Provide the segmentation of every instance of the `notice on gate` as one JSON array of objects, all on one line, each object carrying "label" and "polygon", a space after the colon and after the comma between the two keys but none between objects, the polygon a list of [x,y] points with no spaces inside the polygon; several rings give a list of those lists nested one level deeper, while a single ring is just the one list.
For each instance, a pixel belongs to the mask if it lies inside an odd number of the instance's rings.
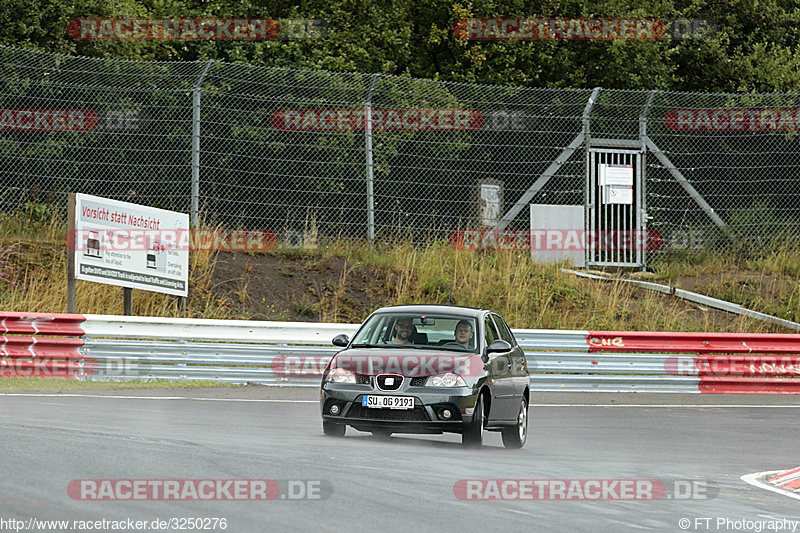
[{"label": "notice on gate", "polygon": [[188,296],[188,271],[189,245],[181,241],[188,239],[189,217],[185,214],[84,194],[75,194],[74,228],[68,235],[69,252],[74,254],[76,279],[96,282],[181,296]]},{"label": "notice on gate", "polygon": [[633,172],[633,168],[631,164],[599,164],[599,177],[601,186],[633,186],[633,181],[634,177]]},{"label": "notice on gate", "polygon": [[604,187],[604,203],[609,204],[620,204],[631,205],[633,202],[633,191],[632,186],[609,185]]},{"label": "notice on gate", "polygon": [[602,190],[602,201],[606,204],[618,204],[631,205],[633,202],[633,185],[634,181],[633,168],[632,164],[603,164],[598,164],[599,183]]}]

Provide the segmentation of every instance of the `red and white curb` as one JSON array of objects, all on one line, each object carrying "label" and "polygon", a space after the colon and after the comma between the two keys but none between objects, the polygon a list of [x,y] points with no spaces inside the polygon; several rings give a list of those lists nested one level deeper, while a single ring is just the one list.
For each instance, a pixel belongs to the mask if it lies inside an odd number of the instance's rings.
[{"label": "red and white curb", "polygon": [[751,485],[773,492],[792,498],[800,500],[800,467],[787,470],[768,471],[744,475],[741,479]]}]

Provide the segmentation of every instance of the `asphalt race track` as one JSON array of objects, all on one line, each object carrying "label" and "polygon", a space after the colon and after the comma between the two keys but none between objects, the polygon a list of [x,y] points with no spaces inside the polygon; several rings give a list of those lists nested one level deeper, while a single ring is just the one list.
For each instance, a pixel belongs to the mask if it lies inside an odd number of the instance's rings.
[{"label": "asphalt race track", "polygon": [[[0,394],[0,466],[0,520],[150,521],[177,518],[225,518],[228,531],[418,531],[756,531],[740,521],[800,520],[800,501],[746,484],[741,475],[800,466],[796,429],[800,399],[790,396],[748,395],[535,394],[531,411],[528,444],[518,451],[504,449],[499,434],[490,433],[482,451],[462,450],[459,436],[395,436],[386,441],[350,429],[344,438],[323,437],[315,389],[242,388],[55,394]],[[71,498],[66,489],[72,480],[257,479],[304,481],[306,491],[318,486],[316,499],[256,501],[86,501]],[[661,480],[668,492],[659,500],[615,501],[463,501],[454,496],[454,486],[461,479],[614,480]],[[676,498],[675,487],[690,487],[703,487],[693,499]],[[691,520],[689,529],[680,528],[681,517]],[[718,527],[718,519],[733,521]]]}]

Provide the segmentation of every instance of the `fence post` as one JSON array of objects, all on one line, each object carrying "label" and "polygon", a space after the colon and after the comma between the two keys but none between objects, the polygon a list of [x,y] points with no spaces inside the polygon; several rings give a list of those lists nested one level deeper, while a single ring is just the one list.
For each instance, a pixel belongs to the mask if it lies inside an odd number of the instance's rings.
[{"label": "fence post", "polygon": [[192,164],[191,187],[191,208],[190,221],[192,226],[196,227],[198,222],[199,210],[199,184],[200,162],[200,129],[201,89],[203,81],[209,70],[213,60],[208,60],[194,86],[193,91],[193,116],[192,123],[193,127],[192,138]]},{"label": "fence post", "polygon": [[[594,158],[590,157],[591,139],[591,114],[600,94],[601,88],[595,86],[582,114],[582,126],[581,135],[584,146],[585,176],[584,205],[584,228],[594,230],[597,226],[595,205],[598,201],[596,189],[593,182],[593,172]],[[584,249],[584,263],[587,267],[593,258],[588,246]]]},{"label": "fence post", "polygon": [[372,136],[372,117],[371,113],[372,103],[372,97],[378,78],[379,74],[373,74],[365,101],[365,141],[366,163],[367,207],[368,240],[371,246],[374,245],[375,228],[374,215],[373,163]]},{"label": "fence post", "polygon": [[593,108],[599,97],[599,94],[602,89],[601,87],[595,87],[585,107],[582,117],[582,129],[584,136],[585,151],[586,149],[587,153],[590,146],[591,126],[590,128],[591,115]]},{"label": "fence post", "polygon": [[[652,89],[641,112],[639,120],[639,134],[642,147],[641,160],[640,164],[641,168],[642,178],[638,188],[637,194],[640,195],[640,201],[637,199],[637,204],[642,207],[640,215],[641,219],[640,227],[636,229],[646,233],[649,220],[649,216],[647,212],[647,198],[646,194],[647,186],[646,162],[647,152],[647,120],[650,108],[652,107],[657,91]],[[646,271],[647,257],[647,245],[641,251],[641,267],[642,271]]]}]

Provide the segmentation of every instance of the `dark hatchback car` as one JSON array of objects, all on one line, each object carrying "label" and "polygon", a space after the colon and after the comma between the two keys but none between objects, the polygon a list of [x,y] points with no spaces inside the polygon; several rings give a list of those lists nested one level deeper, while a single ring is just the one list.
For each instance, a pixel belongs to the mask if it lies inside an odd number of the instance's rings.
[{"label": "dark hatchback car", "polygon": [[530,379],[525,355],[504,320],[493,311],[463,307],[410,305],[386,307],[374,312],[357,331],[352,340],[341,334],[333,339],[333,344],[344,348],[333,357],[323,374],[321,389],[321,406],[324,434],[331,436],[344,436],[347,425],[383,438],[395,433],[422,433],[427,434],[460,433],[465,447],[481,447],[484,431],[501,431],[504,445],[510,448],[522,448],[527,438],[527,414],[530,395]]}]

